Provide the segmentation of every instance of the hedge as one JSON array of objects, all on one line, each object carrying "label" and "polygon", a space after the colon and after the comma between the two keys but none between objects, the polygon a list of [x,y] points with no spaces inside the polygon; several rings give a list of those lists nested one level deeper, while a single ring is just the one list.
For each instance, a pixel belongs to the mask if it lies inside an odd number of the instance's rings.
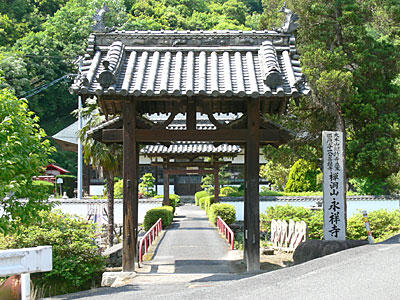
[{"label": "hedge", "polygon": [[225,186],[220,190],[219,195],[223,197],[231,196],[236,197],[237,195],[241,195],[244,193],[238,192],[240,191],[236,188],[232,186]]},{"label": "hedge", "polygon": [[[77,188],[77,177],[73,175],[60,175],[56,176],[56,182],[58,178],[62,178],[63,180],[63,182],[61,186],[63,192],[67,192],[66,193],[69,198],[74,198],[75,196],[74,190]],[[56,193],[59,193],[60,189],[60,185],[58,184],[56,184]],[[60,195],[61,197],[64,195]]]},{"label": "hedge", "polygon": [[[94,224],[83,219],[56,211],[51,212],[43,211],[40,214],[41,220],[34,223],[28,226],[22,223],[18,224],[18,231],[9,234],[5,236],[0,233],[0,250],[5,249],[13,249],[46,245],[51,245],[53,248],[53,269],[49,272],[31,274],[31,278],[34,286],[40,289],[44,289],[46,296],[76,292],[82,290],[90,289],[95,283],[99,284],[101,279],[101,275],[105,267],[105,258],[100,254],[100,250],[95,241],[97,235],[96,228]],[[15,220],[15,222],[20,222],[20,220]]]},{"label": "hedge", "polygon": [[161,206],[163,207],[159,207],[148,210],[145,215],[143,224],[144,226],[145,231],[147,231],[156,223],[159,218],[162,218],[162,223],[164,228],[172,223],[173,218],[173,214],[174,208],[171,206]]},{"label": "hedge", "polygon": [[208,215],[208,212],[210,207],[214,202],[215,196],[208,196],[200,198],[199,203],[200,208],[204,209]]},{"label": "hedge", "polygon": [[[261,230],[270,235],[270,227],[272,219],[279,219],[288,221],[291,219],[298,221],[304,220],[307,224],[310,239],[323,239],[323,210],[314,211],[307,208],[288,205],[281,206],[270,207],[260,216],[261,226]],[[400,233],[400,213],[398,210],[390,212],[384,209],[373,211],[368,213],[369,220],[373,237],[375,241],[382,241],[392,236]],[[367,240],[367,233],[363,218],[362,213],[358,213],[348,219],[347,238],[351,240]]]},{"label": "hedge", "polygon": [[33,185],[41,187],[41,188],[47,192],[45,193],[49,196],[53,194],[54,194],[54,190],[55,186],[54,183],[49,182],[47,181],[39,180],[35,180],[34,182],[33,180]]},{"label": "hedge", "polygon": [[[175,212],[175,206],[180,206],[180,196],[175,194],[170,194],[169,197],[170,207],[171,205],[174,209]],[[157,195],[153,198],[160,199],[161,199],[165,196],[161,195]]]},{"label": "hedge", "polygon": [[295,221],[305,221],[308,227],[308,233],[310,239],[323,239],[323,214],[322,210],[314,211],[310,209],[302,207],[292,206],[288,204],[280,206],[268,207],[265,214],[264,213],[260,214],[260,222],[261,230],[268,233],[268,236],[270,236],[271,229],[270,228],[272,219],[289,221],[291,218]]},{"label": "hedge", "polygon": [[195,205],[199,205],[199,200],[203,197],[209,196],[208,192],[203,190],[204,191],[200,191],[196,193],[195,194]]},{"label": "hedge", "polygon": [[209,218],[211,222],[215,225],[216,225],[218,216],[220,216],[222,220],[224,220],[227,225],[229,225],[233,223],[236,219],[236,211],[234,206],[230,204],[224,203],[215,203],[211,205],[209,212]]}]

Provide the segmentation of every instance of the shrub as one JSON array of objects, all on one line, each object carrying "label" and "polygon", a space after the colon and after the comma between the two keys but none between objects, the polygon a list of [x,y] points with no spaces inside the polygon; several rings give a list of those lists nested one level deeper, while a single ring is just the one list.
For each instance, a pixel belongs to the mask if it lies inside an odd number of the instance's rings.
[{"label": "shrub", "polygon": [[117,199],[123,199],[123,179],[120,179],[114,183],[114,198]]},{"label": "shrub", "polygon": [[173,203],[171,204],[175,206],[173,207],[179,206],[180,204],[180,196],[175,194],[170,194],[170,204]]},{"label": "shrub", "polygon": [[[57,176],[56,177],[56,182],[58,178],[62,178],[63,179],[63,183],[61,184],[61,188],[63,192],[66,192],[67,196],[70,198],[76,197],[75,196],[74,190],[77,188],[77,177],[73,175],[59,175]],[[60,184],[56,184],[56,192],[59,192],[60,190]],[[59,195],[62,196],[64,195]]]},{"label": "shrub", "polygon": [[145,231],[147,231],[156,223],[159,218],[162,218],[162,223],[164,228],[172,223],[173,217],[173,212],[174,208],[170,206],[164,206],[160,207],[154,208],[146,212],[144,219],[143,226],[144,224]]},{"label": "shrub", "polygon": [[[272,219],[289,221],[291,218],[295,221],[305,221],[308,227],[309,237],[311,239],[323,239],[323,210],[313,211],[310,209],[302,207],[297,207],[289,205],[269,207],[265,214],[261,214],[261,230],[268,233],[270,236],[270,227]],[[371,212],[368,215],[372,233],[375,241],[382,241],[396,234],[400,234],[400,212],[397,210],[392,212],[383,209]],[[363,217],[361,213],[354,215],[348,219],[347,238],[353,240],[367,240],[367,231],[366,231]]]},{"label": "shrub", "polygon": [[227,187],[222,187],[220,191],[220,196],[230,196],[238,193],[239,192],[236,188],[229,186],[225,186]]},{"label": "shrub", "polygon": [[38,186],[42,188],[48,196],[54,194],[54,189],[55,187],[53,183],[47,181],[39,180],[35,180],[37,181],[33,181],[33,185],[36,186]]},{"label": "shrub", "polygon": [[[170,194],[169,197],[170,206],[172,206],[174,210],[172,211],[175,212],[175,208],[180,205],[180,196],[175,194]],[[165,196],[161,195],[156,195],[154,198],[159,199],[161,199]]]},{"label": "shrub", "polygon": [[199,199],[203,197],[208,196],[208,192],[206,191],[200,191],[196,193],[195,194],[195,205],[199,205]]},{"label": "shrub", "polygon": [[96,228],[94,224],[90,223],[83,219],[58,212],[52,212],[42,211],[40,214],[41,220],[34,224],[27,226],[23,225],[19,220],[14,220],[19,224],[19,231],[5,236],[0,234],[0,249],[32,247],[47,245],[53,246],[53,270],[49,272],[32,274],[31,277],[34,284],[47,290],[47,294],[55,295],[73,292],[91,288],[94,282],[101,279],[101,273],[105,267],[105,260],[100,253],[98,247],[95,243],[96,233]]},{"label": "shrub", "polygon": [[157,194],[155,188],[155,180],[154,176],[150,173],[146,173],[141,177],[141,181],[139,184],[139,192],[141,195],[142,193],[144,197],[152,197],[156,195]]},{"label": "shrub", "polygon": [[315,164],[302,159],[299,159],[292,167],[289,174],[289,178],[285,188],[285,192],[311,192],[321,190],[321,187],[317,186],[317,181],[316,179],[319,172],[320,172]]},{"label": "shrub", "polygon": [[308,227],[308,233],[310,239],[323,239],[323,210],[315,211],[307,208],[288,205],[284,205],[282,206],[268,207],[265,214],[264,213],[260,214],[260,222],[261,230],[265,232],[270,236],[271,228],[270,228],[272,219],[279,220],[277,219],[289,221],[291,218],[295,221],[305,221]]},{"label": "shrub", "polygon": [[204,209],[208,214],[209,207],[214,203],[214,200],[215,196],[208,196],[200,198],[199,203],[200,208]]},{"label": "shrub", "polygon": [[[400,211],[398,210],[390,212],[385,209],[381,209],[368,213],[368,219],[370,224],[373,237],[375,241],[382,241],[396,234],[400,233]],[[348,227],[347,234],[349,239],[367,239],[367,233],[362,213],[359,213],[352,216],[348,221]]]},{"label": "shrub", "polygon": [[211,222],[215,225],[216,225],[218,216],[220,216],[226,223],[228,225],[232,224],[236,219],[236,211],[234,206],[230,204],[222,203],[215,203],[211,205],[209,213],[209,218]]}]

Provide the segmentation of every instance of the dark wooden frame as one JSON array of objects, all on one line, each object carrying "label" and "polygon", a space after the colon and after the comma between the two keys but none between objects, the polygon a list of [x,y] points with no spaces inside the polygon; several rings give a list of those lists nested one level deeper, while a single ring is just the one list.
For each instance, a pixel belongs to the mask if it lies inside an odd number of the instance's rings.
[{"label": "dark wooden frame", "polygon": [[[245,258],[248,271],[258,271],[260,267],[259,257],[260,253],[259,244],[259,149],[261,144],[266,143],[282,144],[284,139],[278,129],[260,129],[261,122],[260,99],[248,99],[246,112],[247,116],[247,128],[234,129],[223,126],[214,130],[195,130],[196,105],[188,101],[187,110],[187,130],[180,131],[163,129],[137,129],[136,124],[136,118],[137,114],[135,101],[126,99],[123,106],[123,130],[117,129],[104,129],[102,135],[104,140],[108,142],[119,142],[122,134],[124,147],[124,234],[123,271],[133,271],[136,255],[138,199],[138,174],[137,170],[138,164],[138,143],[149,142],[194,141],[229,142],[245,145],[245,176],[246,180],[245,195],[245,234],[244,238]],[[192,171],[188,170],[164,171],[164,196],[169,196],[169,173],[182,173],[199,172],[199,170]],[[215,191],[217,199],[219,193],[217,188]],[[210,172],[204,169],[200,172]],[[212,172],[216,172],[216,168]]]}]

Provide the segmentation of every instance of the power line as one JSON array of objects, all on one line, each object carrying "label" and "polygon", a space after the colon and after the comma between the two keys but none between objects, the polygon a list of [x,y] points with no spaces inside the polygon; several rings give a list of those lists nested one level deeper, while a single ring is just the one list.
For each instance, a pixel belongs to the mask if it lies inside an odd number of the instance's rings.
[{"label": "power line", "polygon": [[48,83],[36,88],[22,94],[19,98],[29,98],[54,85],[62,80],[67,79],[65,78],[76,76],[76,74],[67,74],[63,76],[52,81],[53,82]]}]

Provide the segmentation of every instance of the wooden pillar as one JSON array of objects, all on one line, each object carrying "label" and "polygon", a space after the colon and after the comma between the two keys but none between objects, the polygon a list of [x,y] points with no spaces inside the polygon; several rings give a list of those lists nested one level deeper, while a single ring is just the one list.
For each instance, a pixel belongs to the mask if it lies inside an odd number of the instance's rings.
[{"label": "wooden pillar", "polygon": [[136,111],[135,102],[127,100],[125,100],[123,107],[123,166],[124,188],[123,211],[123,251],[122,266],[124,272],[131,272],[135,270],[135,261],[137,254],[137,237],[138,215],[138,147],[135,136],[136,118]]},{"label": "wooden pillar", "polygon": [[250,99],[247,106],[248,120],[248,132],[246,144],[246,186],[247,184],[245,202],[245,235],[244,246],[246,250],[246,256],[247,272],[256,272],[260,270],[260,244],[259,211],[259,142],[260,138],[259,134],[260,118],[260,103],[259,99],[255,100]]},{"label": "wooden pillar", "polygon": [[219,202],[219,195],[220,191],[219,180],[219,170],[217,167],[214,171],[214,193],[215,199],[214,197],[214,202],[217,203]]},{"label": "wooden pillar", "polygon": [[163,172],[163,184],[164,192],[163,201],[163,205],[170,205],[169,194],[169,172],[164,167]]},{"label": "wooden pillar", "polygon": [[[247,214],[247,205],[246,205],[248,197],[247,192],[247,144],[246,142],[243,146],[244,152],[245,153],[244,158],[243,172],[244,176],[244,201],[243,205],[244,215],[244,229],[246,233],[246,231],[248,227],[247,222],[248,221]],[[244,244],[243,255],[244,261],[247,262],[247,247],[244,239]]]}]

